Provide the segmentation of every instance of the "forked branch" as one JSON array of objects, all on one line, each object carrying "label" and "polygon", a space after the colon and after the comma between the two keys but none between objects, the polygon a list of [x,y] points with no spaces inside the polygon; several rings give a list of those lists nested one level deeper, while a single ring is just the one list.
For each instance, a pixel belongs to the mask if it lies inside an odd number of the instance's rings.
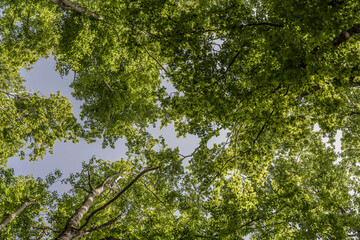
[{"label": "forked branch", "polygon": [[[105,204],[102,206],[93,211],[86,219],[85,222],[81,228],[80,226],[80,230],[84,228],[89,222],[94,215],[102,210],[103,210],[114,202],[122,195],[137,181],[146,173],[160,168],[161,167],[151,167],[147,168],[141,172],[126,186],[114,197]],[[103,181],[106,182],[106,181],[107,180]]]}]

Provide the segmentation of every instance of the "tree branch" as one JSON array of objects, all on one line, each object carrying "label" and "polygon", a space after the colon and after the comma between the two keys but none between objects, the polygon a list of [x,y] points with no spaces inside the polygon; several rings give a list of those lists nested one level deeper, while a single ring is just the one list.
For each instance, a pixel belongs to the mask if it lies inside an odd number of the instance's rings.
[{"label": "tree branch", "polygon": [[261,129],[254,140],[253,139],[253,144],[256,144],[258,140],[258,139],[263,131],[264,131],[266,126],[272,115],[274,111],[274,109],[273,109],[265,123],[263,125]]},{"label": "tree branch", "polygon": [[[266,23],[256,23],[242,24],[239,29],[241,30],[242,28],[250,26],[270,26],[277,27],[281,28],[285,26],[282,24],[278,24],[270,23],[264,22]],[[177,33],[176,34],[176,36],[188,34],[201,34],[209,32],[215,32],[222,29],[215,29],[205,29],[201,31],[202,30],[197,30],[187,32]],[[167,35],[163,35],[159,36],[155,35],[156,37],[160,37],[165,38],[174,36],[175,34],[169,34]]]},{"label": "tree branch", "polygon": [[144,47],[144,48],[149,57],[151,57],[154,61],[155,59],[155,61],[157,64],[158,65],[163,69],[166,74],[167,72],[167,70],[161,65],[157,59],[150,54],[145,46]]},{"label": "tree branch", "polygon": [[360,33],[360,24],[358,24],[356,25],[339,35],[338,38],[334,39],[333,44],[334,47],[338,47],[341,44],[345,42],[351,38],[353,36]]},{"label": "tree branch", "polygon": [[119,220],[126,214],[127,210],[125,209],[118,217],[98,226],[94,227],[84,230],[84,232],[90,233],[91,232],[96,231],[111,225],[115,223],[115,222]]},{"label": "tree branch", "polygon": [[24,202],[15,212],[11,214],[3,220],[0,224],[0,231],[2,231],[6,226],[11,221],[16,217],[24,210],[29,206],[32,205],[36,204],[39,205],[39,203],[32,201],[26,201],[28,202]]},{"label": "tree branch", "polygon": [[166,203],[161,200],[147,185],[146,184],[144,180],[143,184],[146,189],[161,203],[166,207]]},{"label": "tree branch", "polygon": [[95,198],[108,188],[105,184],[111,179],[121,175],[123,173],[119,172],[108,177],[100,184],[100,186],[91,191],[86,197],[83,203],[76,211],[68,220],[66,224],[64,229],[60,232],[62,233],[55,239],[63,239],[61,240],[73,239],[74,236],[84,235],[86,233],[80,231],[79,229],[76,229],[77,226],[89,209],[93,204]]},{"label": "tree branch", "polygon": [[344,208],[340,207],[337,208],[341,211],[342,214],[346,214],[346,212]]},{"label": "tree branch", "polygon": [[91,183],[91,177],[89,168],[87,172],[88,174],[88,184],[90,188],[90,191],[93,191],[94,189],[94,188]]},{"label": "tree branch", "polygon": [[229,64],[225,71],[218,79],[218,80],[212,83],[205,87],[206,88],[212,87],[213,85],[217,84],[223,80],[226,76],[232,66],[233,65],[240,54],[240,52],[242,51],[238,50],[233,58]]},{"label": "tree branch", "polygon": [[330,2],[329,1],[328,5],[333,7],[334,8],[335,8],[345,3],[347,1],[345,0],[334,0]]},{"label": "tree branch", "polygon": [[226,75],[229,71],[232,66],[233,65],[240,54],[241,51],[239,49],[236,54],[228,66],[226,70],[219,79],[218,82],[222,80]]},{"label": "tree branch", "polygon": [[285,26],[282,24],[266,23],[266,22],[264,23],[252,23],[241,25],[240,29],[241,28],[249,26],[272,26],[281,28]]},{"label": "tree branch", "polygon": [[254,218],[256,219],[251,220],[248,222],[244,224],[239,227],[238,226],[238,230],[239,230],[244,227],[248,226],[254,222],[255,222],[261,219],[259,216],[258,218]]},{"label": "tree branch", "polygon": [[109,236],[111,237],[106,237],[99,240],[122,240],[119,238],[113,237]]},{"label": "tree branch", "polygon": [[91,11],[86,8],[79,5],[68,0],[49,0],[52,2],[56,4],[62,8],[66,10],[71,10],[78,13],[82,14],[86,14],[100,21],[103,21],[104,19],[102,16]]},{"label": "tree branch", "polygon": [[105,187],[106,183],[111,179],[122,175],[123,174],[125,174],[123,172],[119,172],[119,173],[114,174],[108,177],[101,183],[101,187]]},{"label": "tree branch", "polygon": [[103,81],[110,91],[113,93],[116,91],[114,90],[113,90],[109,84],[104,80]]},{"label": "tree branch", "polygon": [[202,146],[203,145],[198,145],[200,146],[196,147],[194,151],[189,155],[183,156],[185,155],[180,154],[178,155],[182,157],[183,158],[179,161],[182,161],[186,159],[186,158],[193,157],[193,156]]},{"label": "tree branch", "polygon": [[[84,187],[80,186],[78,188],[83,190],[88,193],[92,192],[91,191],[90,189],[90,191]],[[74,186],[74,188],[75,188],[75,187]]]},{"label": "tree branch", "polygon": [[[107,207],[115,201],[132,186],[135,182],[141,178],[141,176],[150,171],[151,171],[161,168],[159,167],[150,167],[148,168],[147,168],[141,172],[126,186],[114,197],[105,204],[102,206],[93,211],[86,219],[84,225],[79,228],[80,230],[84,228],[89,222],[94,215]],[[106,181],[105,179],[104,183]]]},{"label": "tree branch", "polygon": [[33,226],[31,227],[35,229],[46,230],[50,230],[54,232],[59,232],[61,231],[57,229],[52,227],[46,226],[40,226],[42,227],[38,226]]},{"label": "tree branch", "polygon": [[15,123],[9,115],[7,114],[6,109],[5,109],[1,107],[0,108],[3,112],[4,112],[7,117],[13,124],[14,126],[15,124]]},{"label": "tree branch", "polygon": [[27,94],[28,97],[29,95],[33,94],[32,91],[26,91],[12,92],[8,92],[0,90],[0,93],[3,93],[10,97],[16,98],[14,97],[16,97],[20,99],[25,99],[24,97],[20,97],[19,94],[23,94],[23,93]]}]

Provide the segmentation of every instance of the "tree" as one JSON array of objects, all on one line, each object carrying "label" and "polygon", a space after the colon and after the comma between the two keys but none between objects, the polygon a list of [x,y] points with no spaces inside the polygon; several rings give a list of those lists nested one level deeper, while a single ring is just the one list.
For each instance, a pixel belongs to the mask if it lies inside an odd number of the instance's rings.
[{"label": "tree", "polygon": [[[70,239],[77,239],[85,236],[94,239],[106,238],[108,236],[131,236],[135,237],[144,234],[139,231],[121,232],[127,229],[131,229],[131,223],[134,229],[139,228],[143,228],[140,223],[145,217],[145,222],[149,221],[148,216],[161,217],[164,222],[165,215],[156,213],[156,210],[166,209],[168,211],[167,218],[175,216],[169,213],[175,211],[164,204],[154,192],[154,188],[160,193],[165,193],[167,188],[161,189],[151,180],[155,178],[148,173],[158,169],[160,167],[149,167],[137,173],[131,171],[136,169],[132,161],[127,161],[123,159],[115,162],[111,162],[98,159],[94,157],[87,163],[83,162],[83,168],[81,172],[72,175],[61,182],[71,184],[72,189],[60,197],[48,192],[42,196],[51,196],[53,201],[42,202],[43,207],[47,206],[46,220],[52,226],[48,226],[43,222],[29,222],[28,226],[18,226],[22,230],[19,235],[14,234],[9,236],[21,236],[26,238],[37,237],[35,238]],[[15,227],[11,224],[11,230]],[[28,228],[27,235],[24,234]],[[147,175],[146,180],[143,175]]]},{"label": "tree", "polygon": [[[149,166],[162,167],[152,174],[158,185],[166,189],[164,196],[178,215],[171,221],[166,221],[168,215],[163,208],[145,219],[146,225],[155,220],[161,230],[168,229],[167,233],[145,232],[147,237],[130,227],[130,220],[113,223],[114,231],[105,228],[111,236],[119,238],[121,231],[139,238],[205,238],[233,239],[250,235],[255,238],[322,238],[326,239],[357,237],[360,231],[358,210],[359,204],[358,138],[359,126],[359,61],[360,5],[358,1],[318,0],[312,1],[280,0],[234,1],[229,0],[211,1],[98,1],[40,0],[30,3],[19,1],[4,1],[0,6],[3,10],[0,22],[4,74],[12,85],[21,86],[21,81],[15,80],[19,67],[29,67],[40,57],[55,56],[59,73],[66,74],[73,70],[75,77],[72,86],[76,98],[84,101],[81,116],[85,122],[82,131],[77,130],[75,122],[60,135],[69,138],[83,137],[90,142],[102,137],[104,148],[123,136],[128,140],[129,156],[144,158],[140,161],[132,158],[139,172]],[[200,138],[200,144],[190,156],[182,156],[177,149],[166,148],[164,139],[155,139],[145,130],[149,125],[159,123],[161,128],[173,123],[179,136],[193,134]],[[335,135],[338,130],[342,131],[342,151],[338,153],[334,149]],[[222,133],[227,133],[226,140],[209,147],[209,141]],[[171,82],[178,92],[168,93],[161,85],[161,80]],[[15,91],[6,90],[1,99],[9,98],[23,89]],[[87,195],[74,191],[72,199],[85,200]],[[157,207],[137,205],[136,211],[151,210]],[[57,115],[59,125],[69,121],[61,115]],[[155,143],[162,143],[163,148],[159,151],[154,150]],[[3,110],[4,118],[9,122],[11,113]],[[56,228],[66,232],[64,220]],[[104,217],[97,226],[112,220]],[[12,154],[20,149],[19,144],[11,150]],[[23,141],[30,135],[22,135],[18,138]],[[115,211],[113,219],[122,215]],[[322,143],[323,138],[328,138],[328,144]],[[53,223],[59,221],[60,217],[54,217]],[[44,136],[51,134],[49,129]]]},{"label": "tree", "polygon": [[28,237],[32,235],[32,226],[36,224],[44,224],[44,217],[38,214],[44,214],[46,210],[45,206],[53,202],[54,194],[49,191],[49,187],[62,175],[58,170],[52,174],[49,174],[45,180],[39,179],[41,178],[36,179],[32,176],[14,176],[13,170],[1,168],[0,171],[0,209],[1,213],[0,222],[0,237],[3,239],[12,239],[17,238],[28,239]]},{"label": "tree", "polygon": [[[104,203],[99,207],[95,208],[85,219],[84,216],[93,205],[96,198],[97,197],[105,192],[111,190],[109,189],[115,185],[119,186],[119,178],[124,174],[128,174],[133,175],[129,173],[118,172],[109,176],[103,180],[100,184],[94,187],[92,185],[90,169],[92,165],[87,166],[88,172],[88,176],[87,183],[90,189],[82,188],[88,193],[85,198],[83,203],[78,207],[76,211],[66,222],[65,227],[61,230],[59,235],[56,239],[75,239],[91,233],[113,225],[115,222],[120,220],[127,211],[126,206],[121,214],[110,220],[100,225],[94,226],[89,228],[85,228],[91,221],[94,216],[98,213],[102,212],[102,215],[105,209],[109,207],[121,197],[134,184],[145,174],[150,171],[156,170],[158,167],[151,167],[147,168],[136,175],[134,179],[122,188],[117,191],[110,191],[111,192],[116,192],[110,198],[110,200],[105,199]],[[111,206],[114,208],[110,213],[116,212],[117,207]],[[80,226],[80,222],[84,217],[84,223]],[[80,185],[83,183],[79,181],[75,184]],[[107,168],[106,175],[110,172]],[[111,170],[115,170],[113,165]],[[100,205],[98,201],[96,205]],[[62,207],[61,211],[65,210]],[[74,200],[78,198],[77,195]],[[99,170],[97,173],[101,173]],[[108,198],[110,196],[105,196]]]}]

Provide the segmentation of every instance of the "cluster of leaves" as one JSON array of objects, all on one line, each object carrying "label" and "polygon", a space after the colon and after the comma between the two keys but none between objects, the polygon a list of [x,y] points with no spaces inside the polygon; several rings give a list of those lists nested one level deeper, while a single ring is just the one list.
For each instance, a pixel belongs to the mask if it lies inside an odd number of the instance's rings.
[{"label": "cluster of leaves", "polygon": [[21,159],[25,159],[25,149],[29,149],[32,151],[29,154],[30,161],[34,161],[43,156],[48,151],[51,153],[56,140],[71,140],[75,143],[80,132],[80,127],[71,111],[72,107],[67,98],[61,96],[59,92],[56,95],[51,93],[48,99],[36,93],[20,92],[9,92],[1,91],[1,111],[0,129],[2,136],[0,142],[1,149],[0,152],[0,163],[6,166],[7,158],[19,155]]},{"label": "cluster of leaves", "polygon": [[[360,237],[359,202],[359,115],[360,3],[355,0],[243,0],[192,1],[152,0],[100,1],[38,0],[31,3],[18,0],[1,2],[0,32],[2,49],[0,95],[1,164],[6,164],[7,158],[16,155],[24,156],[23,148],[31,149],[30,159],[35,160],[53,146],[56,139],[73,140],[80,136],[90,142],[102,137],[104,148],[124,136],[128,142],[128,159],[112,163],[95,159],[83,165],[82,172],[70,176],[65,182],[73,187],[71,191],[56,199],[49,207],[48,220],[52,227],[32,228],[34,233],[62,239],[124,239],[238,239],[247,236],[257,239],[310,239],[319,238],[326,239]],[[29,68],[40,57],[47,57],[52,52],[60,74],[76,73],[72,86],[74,97],[83,101],[81,117],[84,122],[81,130],[71,112],[71,105],[60,95],[52,95],[47,99],[26,91],[18,74],[19,67]],[[173,123],[178,136],[196,135],[201,141],[192,154],[183,157],[178,148],[168,148],[164,138],[155,139],[146,128],[159,123],[161,128]],[[342,133],[342,152],[335,151],[335,136],[339,129]],[[170,81],[177,91],[169,94],[162,85],[162,81]],[[210,141],[226,132],[228,136],[210,147]]]},{"label": "cluster of leaves", "polygon": [[[54,183],[57,179],[61,177],[61,173],[57,171],[50,175],[44,180],[39,178],[35,179],[32,175],[24,176],[14,176],[14,173],[12,169],[8,169],[0,168],[0,212],[1,210],[0,236],[3,239],[12,239],[16,238],[27,239],[34,234],[33,230],[31,228],[38,225],[44,224],[44,216],[42,215],[46,210],[46,206],[52,203],[56,194],[49,191],[50,185]],[[9,228],[7,225],[11,220],[11,225]],[[20,211],[20,214],[13,214],[17,211]]]}]

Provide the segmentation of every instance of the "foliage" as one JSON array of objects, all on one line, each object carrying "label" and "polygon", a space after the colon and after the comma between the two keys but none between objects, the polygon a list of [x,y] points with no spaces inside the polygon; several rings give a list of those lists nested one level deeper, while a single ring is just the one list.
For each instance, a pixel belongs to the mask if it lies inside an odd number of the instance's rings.
[{"label": "foliage", "polygon": [[[125,137],[129,148],[128,159],[112,163],[92,159],[88,164],[84,164],[82,172],[71,176],[67,181],[74,189],[57,200],[49,215],[49,223],[62,234],[54,230],[52,237],[64,235],[72,215],[89,195],[84,190],[90,182],[97,186],[107,177],[121,171],[128,171],[128,176],[112,182],[120,189],[114,190],[109,187],[85,216],[126,187],[132,177],[150,166],[160,168],[146,175],[146,180],[154,183],[149,191],[139,179],[118,200],[93,216],[94,226],[101,226],[112,219],[118,220],[97,231],[91,231],[88,236],[73,232],[68,236],[104,239],[108,237],[135,239],[239,239],[248,235],[256,239],[326,239],[358,237],[360,227],[359,214],[359,190],[358,147],[359,117],[360,2],[353,0],[317,0],[313,1],[283,0],[236,0],[199,1],[145,0],[105,1],[38,0],[30,2],[18,1],[2,1],[0,6],[3,10],[0,21],[1,77],[4,81],[0,93],[2,144],[1,160],[4,165],[7,159],[27,147],[32,150],[31,161],[43,155],[56,139],[74,140],[79,136],[90,142],[102,138],[104,147],[111,146],[120,138]],[[18,73],[20,67],[30,68],[40,57],[48,57],[50,53],[55,57],[60,74],[76,73],[72,85],[74,97],[84,101],[81,114],[84,124],[81,129],[72,115],[70,103],[58,94],[46,99],[25,91]],[[147,131],[148,126],[157,124],[162,128],[173,123],[178,136],[196,135],[201,141],[190,156],[183,156],[178,149],[167,148],[165,138],[154,139]],[[342,133],[342,151],[337,153],[334,146],[335,136],[339,129]],[[162,81],[170,81],[177,91],[169,94],[162,85]],[[210,146],[212,140],[227,132],[227,137]],[[84,217],[77,224],[84,224]],[[92,182],[85,176],[93,176]]]},{"label": "foliage", "polygon": [[24,176],[14,176],[13,170],[1,168],[0,171],[0,206],[1,216],[0,221],[3,222],[5,218],[12,214],[25,202],[34,202],[26,208],[8,224],[5,227],[0,233],[0,237],[3,239],[13,239],[17,238],[26,239],[33,235],[33,231],[32,227],[36,225],[44,224],[44,218],[42,215],[47,211],[46,206],[50,204],[56,195],[55,193],[51,193],[48,189],[61,175],[60,171],[56,171],[48,176],[45,180],[39,178],[35,179],[32,175]]},{"label": "foliage", "polygon": [[71,140],[75,143],[81,128],[76,122],[75,118],[71,111],[72,107],[68,100],[59,93],[55,94],[50,94],[49,98],[46,98],[40,94],[21,91],[17,92],[9,92],[1,91],[1,114],[0,127],[2,134],[0,142],[1,149],[0,152],[0,163],[6,166],[7,158],[19,155],[22,159],[26,158],[24,149],[28,149],[33,150],[29,153],[30,161],[34,161],[43,156],[48,150],[51,153],[56,140]]}]

